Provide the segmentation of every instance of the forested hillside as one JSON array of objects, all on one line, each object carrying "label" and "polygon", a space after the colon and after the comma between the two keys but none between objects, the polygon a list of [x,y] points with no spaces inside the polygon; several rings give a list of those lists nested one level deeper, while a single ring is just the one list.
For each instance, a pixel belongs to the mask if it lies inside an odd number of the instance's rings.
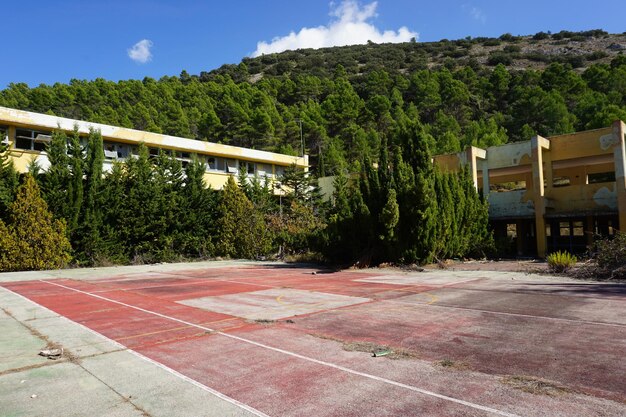
[{"label": "forested hillside", "polygon": [[535,133],[550,135],[604,126],[616,119],[626,119],[626,41],[626,35],[609,35],[600,30],[585,32],[540,33],[528,37],[502,36],[498,39],[479,38],[437,42],[378,45],[373,44],[315,50],[292,51],[255,58],[245,58],[239,65],[226,65],[217,70],[196,75],[166,76],[160,79],[126,80],[116,82],[99,79],[92,81],[73,80],[68,84],[42,85],[32,88],[18,81],[0,92],[0,105],[15,108],[193,138],[292,154],[300,152],[300,124],[306,147],[318,175],[335,174],[366,156],[376,161],[382,141],[394,145],[393,131],[403,119],[419,120],[425,127],[434,154],[457,151],[468,145],[486,146],[526,139]]}]

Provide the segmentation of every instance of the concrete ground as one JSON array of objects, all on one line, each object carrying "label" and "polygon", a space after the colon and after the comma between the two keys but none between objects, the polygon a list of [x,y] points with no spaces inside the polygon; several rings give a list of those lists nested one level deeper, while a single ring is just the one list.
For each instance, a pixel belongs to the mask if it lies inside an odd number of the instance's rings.
[{"label": "concrete ground", "polygon": [[[626,284],[587,282],[520,272],[477,270],[429,270],[419,273],[388,269],[334,272],[290,265],[243,262],[196,263],[0,274],[0,407],[2,416],[350,416],[617,416],[626,415]],[[63,347],[63,356],[55,361],[37,355],[41,349]]]}]

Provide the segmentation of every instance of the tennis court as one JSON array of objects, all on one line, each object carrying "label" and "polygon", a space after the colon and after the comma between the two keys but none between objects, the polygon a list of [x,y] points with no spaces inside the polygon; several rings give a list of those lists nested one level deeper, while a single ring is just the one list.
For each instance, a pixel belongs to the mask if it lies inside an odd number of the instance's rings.
[{"label": "tennis court", "polygon": [[[261,263],[205,263],[61,271],[45,273],[0,274],[0,302],[3,326],[17,336],[0,344],[8,364],[0,369],[0,403],[8,405],[9,415],[84,415],[85,410],[102,415],[94,407],[111,411],[111,415],[169,415],[371,416],[626,415],[626,287],[622,284],[579,282],[561,278],[507,272],[438,270],[417,272],[388,269],[361,271],[328,271],[309,266]],[[64,347],[64,357],[56,362],[35,355],[45,344]],[[110,401],[97,405],[107,395],[95,395],[101,390],[110,392]],[[69,396],[59,403],[59,390]],[[94,381],[71,385],[82,378]]]}]

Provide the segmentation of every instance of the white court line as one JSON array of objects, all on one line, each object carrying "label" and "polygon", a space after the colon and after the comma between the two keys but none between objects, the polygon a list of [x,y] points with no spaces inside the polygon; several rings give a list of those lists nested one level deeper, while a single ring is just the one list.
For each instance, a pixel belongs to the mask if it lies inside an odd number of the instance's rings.
[{"label": "white court line", "polygon": [[[232,398],[197,381],[144,355],[131,349],[124,345],[101,334],[94,330],[89,328],[82,324],[71,320],[70,319],[34,302],[20,294],[1,286],[0,287],[4,290],[30,303],[32,303],[64,320],[104,339],[115,346],[136,356],[141,359],[150,363],[183,380],[229,403],[234,405],[259,417],[271,417],[266,414]],[[38,280],[44,282],[46,281]]]},{"label": "white court line", "polygon": [[293,352],[260,343],[255,341],[230,334],[220,332],[210,328],[156,312],[145,309],[95,294],[80,290],[60,284],[44,280],[39,280],[41,282],[60,287],[76,292],[138,310],[150,314],[194,327],[236,340],[293,357],[342,371],[351,374],[403,388],[429,396],[459,404],[476,409],[507,417],[520,417],[514,414],[488,407],[430,391],[384,378],[351,369],[329,362],[319,360]]}]

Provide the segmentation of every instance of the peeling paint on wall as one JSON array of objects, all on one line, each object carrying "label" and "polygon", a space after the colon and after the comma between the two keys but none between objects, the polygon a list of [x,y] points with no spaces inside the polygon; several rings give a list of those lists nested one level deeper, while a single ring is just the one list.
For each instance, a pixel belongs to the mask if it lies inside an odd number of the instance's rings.
[{"label": "peeling paint on wall", "polygon": [[604,151],[605,151],[611,148],[619,143],[619,140],[617,136],[613,134],[608,134],[600,137],[599,140],[600,144],[600,148]]}]

